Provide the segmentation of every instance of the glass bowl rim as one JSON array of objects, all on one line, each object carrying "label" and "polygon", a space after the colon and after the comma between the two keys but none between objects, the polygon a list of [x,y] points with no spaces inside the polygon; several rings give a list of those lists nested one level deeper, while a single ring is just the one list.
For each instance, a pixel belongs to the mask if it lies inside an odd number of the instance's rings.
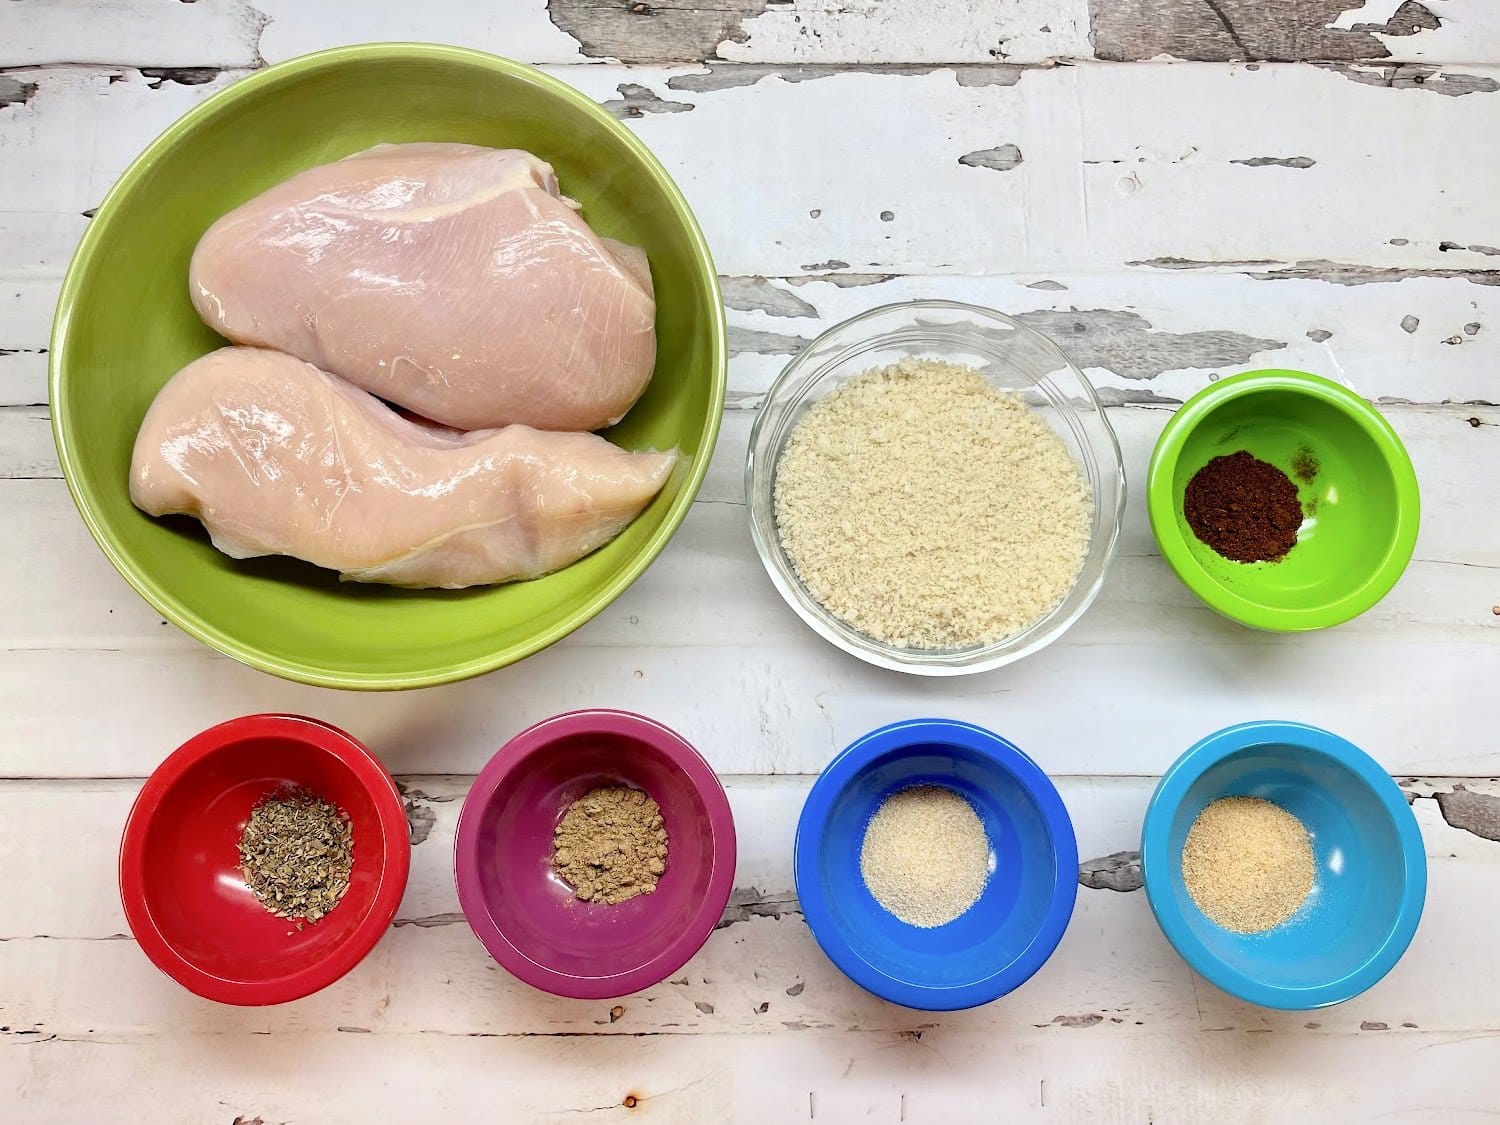
[{"label": "glass bowl rim", "polygon": [[[1122,527],[1128,485],[1119,440],[1091,381],[1055,341],[1003,312],[975,304],[944,299],[916,299],[878,305],[832,325],[807,344],[782,369],[765,394],[752,426],[746,454],[744,484],[752,538],[761,563],[781,597],[805,624],[842,651],[875,666],[916,675],[943,677],[973,674],[996,669],[1042,649],[1063,635],[1095,601],[1102,589],[1115,553]],[[1113,511],[1101,509],[1098,488],[1094,490],[1095,520],[1102,518],[1103,538],[1092,533],[1079,575],[1057,606],[1025,629],[974,649],[925,653],[884,644],[839,621],[804,589],[783,552],[773,518],[767,523],[758,517],[755,500],[763,477],[769,489],[785,434],[771,457],[757,457],[757,451],[776,408],[785,405],[789,386],[814,368],[804,393],[826,379],[830,370],[848,358],[847,352],[824,360],[813,358],[830,340],[889,315],[925,310],[954,312],[1000,324],[1050,352],[1075,379],[1099,423],[1113,459],[1096,456],[1093,442],[1079,440],[1101,481],[1113,478],[1118,484]],[[1095,557],[1100,560],[1099,573],[1068,613],[1062,612],[1079,587],[1084,571]],[[1082,417],[1063,394],[1049,401],[1076,423]],[[859,342],[865,346],[878,337],[873,335]],[[1088,475],[1089,463],[1079,466]]]}]

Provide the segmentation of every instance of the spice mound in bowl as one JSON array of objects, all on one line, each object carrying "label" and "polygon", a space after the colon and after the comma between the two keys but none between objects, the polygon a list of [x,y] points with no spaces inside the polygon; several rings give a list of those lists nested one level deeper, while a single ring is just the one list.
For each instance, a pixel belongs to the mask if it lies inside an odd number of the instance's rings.
[{"label": "spice mound in bowl", "polygon": [[798,823],[794,861],[797,892],[808,924],[823,951],[854,983],[891,1002],[922,1010],[956,1010],[989,1002],[1021,986],[1050,958],[1070,919],[1077,892],[1077,849],[1071,821],[1054,785],[1031,760],[999,735],[969,724],[931,719],[896,723],[865,735],[841,752],[813,784]]},{"label": "spice mound in bowl", "polygon": [[853,656],[880,666],[926,675],[956,675],[996,668],[1042,648],[1078,619],[1099,591],[1119,533],[1125,486],[1118,444],[1093,387],[1053,342],[998,312],[952,302],[924,301],[881,307],[832,328],[801,352],[776,380],[753,427],[746,467],[753,540],[774,586],[812,629]]},{"label": "spice mound in bowl", "polygon": [[1234,796],[1215,799],[1202,810],[1189,830],[1182,852],[1182,881],[1194,903],[1214,924],[1239,933],[1261,933],[1280,925],[1295,915],[1313,889],[1314,863],[1309,833],[1299,819],[1273,802],[1256,797]]},{"label": "spice mound in bowl", "polygon": [[614,905],[654,891],[665,869],[668,852],[668,837],[658,803],[640,790],[622,786],[601,786],[574,800],[564,812],[554,832],[552,871],[571,887],[580,901]]},{"label": "spice mound in bowl", "polygon": [[353,855],[352,827],[347,812],[307,790],[289,789],[263,798],[251,811],[238,841],[238,852],[245,881],[259,902],[276,917],[294,920],[295,924],[316,923],[338,905],[348,891]]},{"label": "spice mound in bowl", "polygon": [[1163,558],[1194,593],[1222,615],[1252,627],[1280,631],[1312,631],[1346,622],[1378,603],[1398,581],[1411,557],[1421,514],[1416,474],[1398,436],[1378,411],[1346,386],[1303,372],[1265,369],[1216,381],[1196,394],[1170,418],[1156,444],[1148,470],[1147,509]]},{"label": "spice mound in bowl", "polygon": [[[1185,490],[1183,508],[1186,519],[1195,536],[1224,559],[1245,563],[1278,561],[1296,546],[1306,515],[1295,484],[1283,471],[1242,449],[1233,453],[1216,455],[1192,476]],[[1306,480],[1310,484],[1316,477],[1316,462],[1305,446],[1297,456],[1308,466]],[[1308,507],[1316,511],[1316,501],[1310,501]]]},{"label": "spice mound in bowl", "polygon": [[148,779],[129,814],[122,841],[119,876],[126,919],[142,950],[158,968],[195,993],[225,1003],[256,1005],[296,1000],[336,981],[357,964],[389,929],[407,882],[410,860],[409,831],[402,802],[392,778],[369,750],[345,733],[315,720],[287,715],[252,715],[228,721],[201,733],[172,753]]},{"label": "spice mound in bowl", "polygon": [[1192,968],[1216,986],[1248,1002],[1279,1009],[1309,1009],[1342,1002],[1368,989],[1396,965],[1415,933],[1425,900],[1426,860],[1420,832],[1403,793],[1376,761],[1347,741],[1325,730],[1292,723],[1254,722],[1221,730],[1193,746],[1166,772],[1149,805],[1142,830],[1142,878],[1151,908],[1166,937]]},{"label": "spice mound in bowl", "polygon": [[735,865],[735,833],[728,801],[712,769],[691,745],[666,727],[639,715],[603,710],[576,712],[547,719],[509,740],[483,769],[462,806],[455,848],[455,873],[461,907],[476,936],[500,965],[531,986],[560,995],[593,999],[625,995],[657,983],[686,963],[707,940],[728,901]]},{"label": "spice mound in bowl", "polygon": [[947,924],[966,914],[980,898],[996,860],[982,821],[963,794],[940,785],[916,785],[886,797],[866,826],[860,852],[860,870],[864,883],[880,906],[903,922],[923,929]]}]

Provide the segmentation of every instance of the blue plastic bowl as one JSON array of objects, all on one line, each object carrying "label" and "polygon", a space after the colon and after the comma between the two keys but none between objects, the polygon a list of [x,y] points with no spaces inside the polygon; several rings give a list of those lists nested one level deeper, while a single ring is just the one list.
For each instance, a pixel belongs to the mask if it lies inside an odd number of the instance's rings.
[{"label": "blue plastic bowl", "polygon": [[[1005,995],[1029,979],[1053,953],[1070,919],[1077,892],[1077,847],[1071,821],[1056,788],[1038,766],[1012,744],[988,730],[956,721],[925,719],[892,724],[865,735],[843,750],[816,780],[802,811],[796,835],[794,867],[797,891],[809,927],[825,953],[852,981],[883,999],[915,1009],[945,1011],[974,1007]],[[995,856],[994,871],[975,906],[953,922],[926,930],[903,922],[880,906],[865,885],[860,870],[860,852],[867,823],[884,800],[897,791],[923,784],[943,785],[964,794],[983,822]]]},{"label": "blue plastic bowl", "polygon": [[[1246,1001],[1269,1008],[1304,1010],[1341,1003],[1365,991],[1388,973],[1408,947],[1421,917],[1426,892],[1426,861],[1421,832],[1402,792],[1376,761],[1349,742],[1320,728],[1284,722],[1252,722],[1224,729],[1199,742],[1178,759],[1162,779],[1148,807],[1143,827],[1142,866],[1148,901],[1165,936],[1194,970],[1219,988]],[[1195,905],[1182,882],[1181,857],[1189,829],[1207,803],[1224,796],[1250,796],[1272,801],[1298,817],[1310,832],[1316,868],[1313,888],[1301,909],[1288,921],[1261,934],[1238,934],[1215,925]]]}]

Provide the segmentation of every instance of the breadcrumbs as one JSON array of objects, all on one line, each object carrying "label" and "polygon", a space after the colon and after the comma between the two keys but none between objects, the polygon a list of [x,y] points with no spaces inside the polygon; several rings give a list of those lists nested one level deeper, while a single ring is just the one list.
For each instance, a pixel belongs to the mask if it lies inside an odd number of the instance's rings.
[{"label": "breadcrumbs", "polygon": [[922,650],[960,650],[992,643],[1030,627],[1057,606],[1075,583],[1086,557],[1093,502],[1082,473],[1060,438],[1017,397],[996,389],[970,366],[909,357],[894,365],[860,374],[809,408],[796,425],[777,464],[773,501],[780,539],[795,572],[814,598],[842,621],[882,643]]},{"label": "breadcrumbs", "polygon": [[1309,835],[1300,819],[1270,801],[1237,795],[1216,800],[1205,806],[1188,832],[1182,857],[1182,876],[1190,897],[1209,919],[1221,927],[1243,934],[1261,933],[1283,923],[1297,912],[1312,889],[1315,868]]}]

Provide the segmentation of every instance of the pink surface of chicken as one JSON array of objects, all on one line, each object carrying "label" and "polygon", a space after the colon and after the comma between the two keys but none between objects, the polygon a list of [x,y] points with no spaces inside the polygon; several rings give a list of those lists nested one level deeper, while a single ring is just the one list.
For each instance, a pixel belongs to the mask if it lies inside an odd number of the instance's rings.
[{"label": "pink surface of chicken", "polygon": [[203,235],[190,262],[190,296],[206,324],[233,342],[286,351],[394,403],[446,425],[468,430],[519,423],[550,430],[595,430],[618,422],[645,389],[655,365],[655,307],[649,267],[643,250],[596,236],[559,188],[551,166],[526,152],[447,143],[384,145],[299,174],[224,215]]},{"label": "pink surface of chicken", "polygon": [[218,350],[189,364],[162,388],[147,413],[135,443],[130,480],[131,500],[150,515],[187,514],[203,522],[218,549],[235,558],[287,554],[342,573],[348,579],[406,586],[458,588],[535,577],[563,567],[610,541],[657,494],[669,476],[676,454],[626,451],[591,433],[557,433],[520,426],[462,433],[410,422],[370,395],[292,356],[270,350],[237,347]]}]

